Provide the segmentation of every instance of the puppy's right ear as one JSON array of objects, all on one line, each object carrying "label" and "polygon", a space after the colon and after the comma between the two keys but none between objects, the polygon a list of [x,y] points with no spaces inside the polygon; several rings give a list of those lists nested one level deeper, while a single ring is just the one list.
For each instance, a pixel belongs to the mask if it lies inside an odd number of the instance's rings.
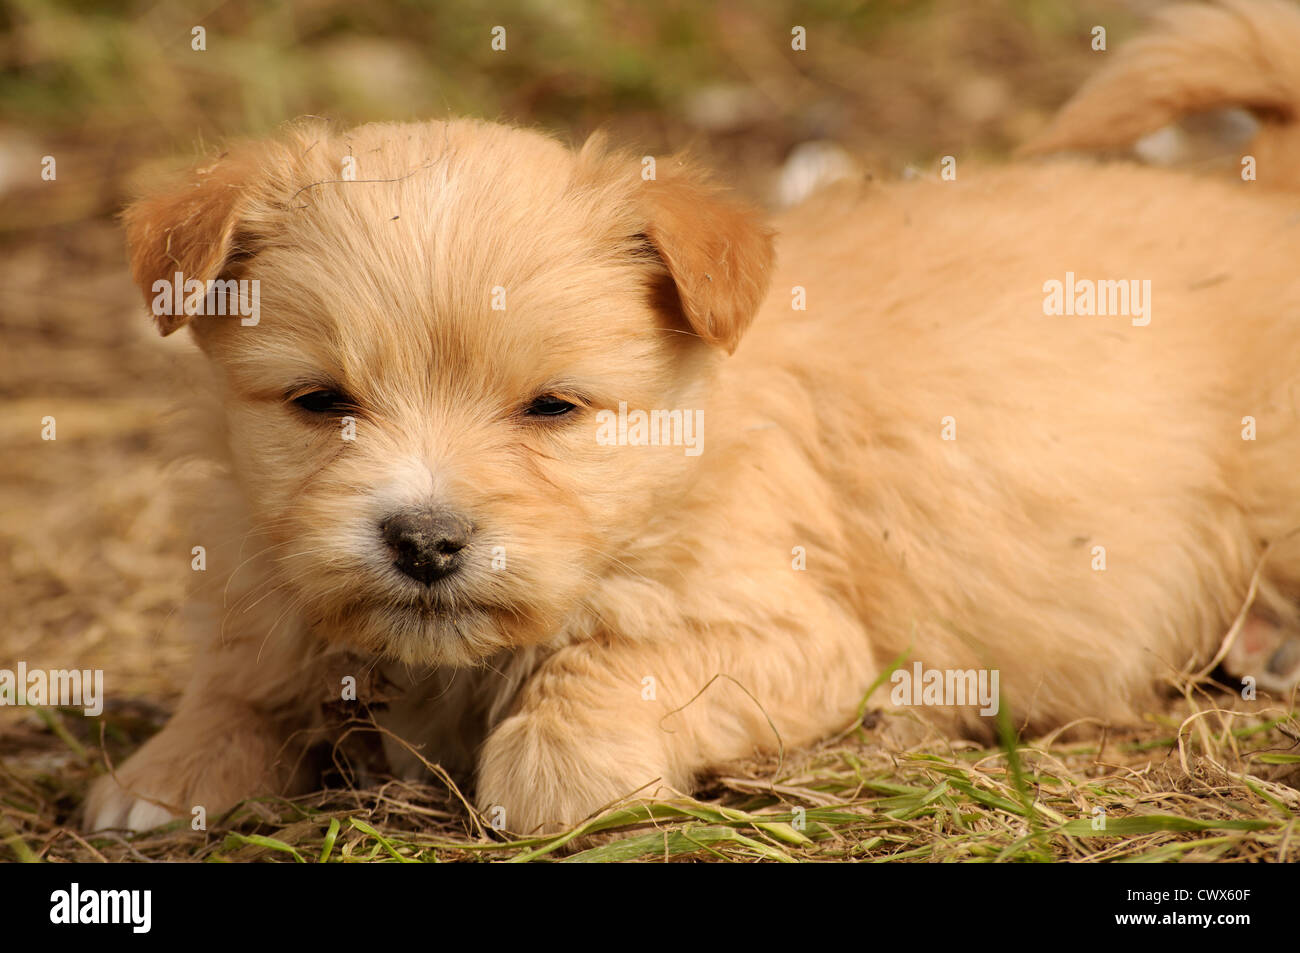
[{"label": "puppy's right ear", "polygon": [[658,254],[674,284],[681,309],[689,325],[703,340],[732,354],[767,293],[774,258],[773,233],[756,210],[724,193],[701,171],[680,159],[670,160],[663,178],[642,183],[640,201],[646,220],[643,232]]},{"label": "puppy's right ear", "polygon": [[[131,204],[123,213],[133,278],[150,304],[156,299],[155,282],[171,283],[179,272],[183,282],[195,279],[205,284],[222,276],[232,262],[248,252],[237,239],[238,228],[247,203],[248,189],[254,170],[246,157],[223,156],[215,162],[189,171],[168,186]],[[188,322],[191,316],[179,307],[176,313],[155,314],[160,333],[167,336]]]}]

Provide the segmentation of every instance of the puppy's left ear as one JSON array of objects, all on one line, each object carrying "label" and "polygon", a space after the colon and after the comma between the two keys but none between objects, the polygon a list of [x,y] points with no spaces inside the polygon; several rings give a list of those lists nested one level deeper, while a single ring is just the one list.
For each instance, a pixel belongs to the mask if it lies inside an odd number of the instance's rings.
[{"label": "puppy's left ear", "polygon": [[698,171],[674,159],[672,165],[659,179],[642,182],[640,199],[646,220],[645,234],[660,256],[674,284],[687,323],[707,342],[733,353],[768,290],[774,258],[773,234],[757,211],[727,195]]},{"label": "puppy's left ear", "polygon": [[[222,276],[231,263],[243,252],[236,235],[252,171],[246,155],[225,156],[215,162],[188,172],[130,205],[122,215],[127,234],[133,277],[147,301],[153,300],[155,281],[172,282],[175,272],[204,283]],[[156,319],[160,333],[166,336],[190,321],[190,314],[159,314]]]}]

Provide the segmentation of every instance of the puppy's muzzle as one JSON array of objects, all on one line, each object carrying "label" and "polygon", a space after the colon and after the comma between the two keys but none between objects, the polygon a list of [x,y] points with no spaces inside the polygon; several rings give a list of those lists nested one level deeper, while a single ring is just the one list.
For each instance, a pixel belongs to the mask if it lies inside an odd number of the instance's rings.
[{"label": "puppy's muzzle", "polygon": [[382,537],[394,555],[394,565],[407,576],[429,586],[459,569],[462,551],[468,544],[473,532],[473,525],[467,519],[451,510],[440,508],[407,511],[393,515],[379,525]]}]

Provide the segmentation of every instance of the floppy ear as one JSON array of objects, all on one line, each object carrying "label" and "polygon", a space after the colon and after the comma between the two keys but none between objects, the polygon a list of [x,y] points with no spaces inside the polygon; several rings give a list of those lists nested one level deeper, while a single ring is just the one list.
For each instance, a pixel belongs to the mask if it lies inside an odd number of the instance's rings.
[{"label": "floppy ear", "polygon": [[[182,281],[194,279],[204,283],[217,278],[248,249],[239,248],[236,236],[252,171],[247,159],[222,157],[212,164],[191,170],[168,186],[131,204],[123,213],[133,278],[150,304],[155,298],[154,283],[161,280],[171,284],[177,271],[183,275]],[[156,314],[160,334],[169,335],[190,320],[189,313]]]},{"label": "floppy ear", "polygon": [[660,179],[642,182],[641,203],[647,222],[645,234],[660,256],[675,286],[686,321],[702,339],[733,353],[767,292],[774,255],[771,230],[764,225],[758,212],[728,196],[701,174],[675,159],[674,166]]}]

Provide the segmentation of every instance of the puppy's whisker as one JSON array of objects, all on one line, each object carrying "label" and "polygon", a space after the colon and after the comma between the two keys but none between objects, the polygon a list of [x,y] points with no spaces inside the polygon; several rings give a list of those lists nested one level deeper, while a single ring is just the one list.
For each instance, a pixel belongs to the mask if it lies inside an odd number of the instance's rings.
[{"label": "puppy's whisker", "polygon": [[[270,544],[243,560],[231,571],[227,577],[225,586],[223,590],[223,605],[228,603],[230,588],[239,572],[250,563],[281,547],[290,545],[293,540]],[[243,544],[241,544],[240,553],[242,555]]]}]

